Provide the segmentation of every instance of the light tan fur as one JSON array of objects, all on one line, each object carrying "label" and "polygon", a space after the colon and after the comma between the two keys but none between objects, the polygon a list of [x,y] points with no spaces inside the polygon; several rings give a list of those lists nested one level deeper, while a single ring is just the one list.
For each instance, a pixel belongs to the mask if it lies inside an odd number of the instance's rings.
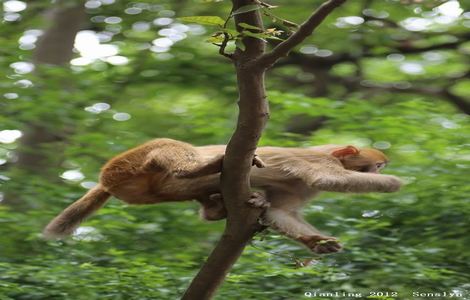
[{"label": "light tan fur", "polygon": [[[321,191],[352,192],[392,192],[398,190],[401,184],[400,180],[393,176],[376,174],[375,166],[389,162],[382,152],[372,149],[358,149],[351,146],[325,145],[315,147],[303,148],[261,147],[257,149],[257,154],[265,164],[265,168],[252,167],[251,184],[254,188],[264,191],[263,195],[270,204],[264,215],[264,221],[276,230],[304,244],[314,251],[320,253],[334,252],[339,250],[340,246],[334,238],[323,235],[302,218],[300,211],[307,201]],[[81,199],[73,204],[51,222],[45,229],[46,236],[63,236],[71,233],[81,221],[105,202],[104,195],[112,195],[130,204],[150,204],[171,201],[198,200],[203,207],[200,215],[209,220],[222,219],[227,215],[220,195],[219,180],[226,145],[218,145],[195,147],[186,143],[169,139],[156,139],[116,156],[103,166],[100,178],[100,184]],[[93,193],[99,193],[100,197],[95,197],[96,205],[91,205]],[[369,171],[362,172],[353,171],[365,168]],[[259,206],[260,201],[251,201]]]}]

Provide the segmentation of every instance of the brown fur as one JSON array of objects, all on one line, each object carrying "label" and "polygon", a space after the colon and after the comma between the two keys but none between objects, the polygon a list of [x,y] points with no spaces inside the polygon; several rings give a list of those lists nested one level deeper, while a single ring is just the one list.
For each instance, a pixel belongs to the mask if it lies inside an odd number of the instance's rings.
[{"label": "brown fur", "polygon": [[[130,204],[150,204],[168,201],[198,200],[203,206],[201,215],[207,219],[214,220],[224,218],[226,214],[219,188],[219,174],[221,170],[225,145],[218,145],[195,147],[186,143],[169,139],[156,139],[116,156],[106,163],[102,169],[99,185],[65,210],[47,226],[45,231],[48,236],[59,236],[70,234],[83,219],[97,209],[112,195]],[[358,172],[352,171],[367,166],[374,166],[378,163],[386,163],[388,160],[382,152],[374,149],[358,149],[352,146],[325,145],[315,147],[301,148],[261,147],[257,149],[257,154],[265,164],[265,168],[252,168],[251,185],[255,188],[262,190],[270,205],[265,214],[264,221],[278,231],[305,244],[314,251],[321,253],[337,251],[341,248],[334,238],[325,236],[304,220],[301,215],[300,210],[310,198],[322,191],[353,192],[392,192],[399,189],[401,182],[394,176]]]}]

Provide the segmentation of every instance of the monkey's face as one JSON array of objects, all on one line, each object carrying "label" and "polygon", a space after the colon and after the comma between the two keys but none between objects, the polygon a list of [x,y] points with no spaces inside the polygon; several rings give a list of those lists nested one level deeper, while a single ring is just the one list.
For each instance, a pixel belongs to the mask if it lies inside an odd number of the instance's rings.
[{"label": "monkey's face", "polygon": [[348,169],[360,172],[371,173],[380,173],[381,170],[386,166],[387,162],[383,161],[376,162],[374,161],[367,160],[362,163],[355,166],[348,166],[348,162],[344,162],[343,165],[347,169]]},{"label": "monkey's face", "polygon": [[388,164],[388,159],[385,154],[378,150],[370,148],[357,149],[356,147],[351,146],[347,146],[336,150],[332,152],[332,155],[338,158],[341,162],[345,169],[361,172],[374,173],[378,173]]}]

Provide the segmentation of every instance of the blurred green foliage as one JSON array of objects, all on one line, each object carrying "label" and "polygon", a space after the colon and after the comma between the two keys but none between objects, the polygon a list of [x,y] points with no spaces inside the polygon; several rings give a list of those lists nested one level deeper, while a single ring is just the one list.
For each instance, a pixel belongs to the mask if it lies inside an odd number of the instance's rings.
[{"label": "blurred green foliage", "polygon": [[[152,48],[152,41],[167,36],[160,30],[174,27],[179,16],[211,15],[225,18],[229,10],[230,1],[141,1],[87,1],[87,22],[84,29],[111,36],[110,40],[101,43],[119,46],[119,54],[129,60],[127,64],[114,64],[103,58],[82,66],[62,67],[39,64],[34,72],[24,72],[12,63],[30,61],[34,50],[18,43],[28,30],[46,28],[40,13],[50,8],[49,1],[29,2],[17,19],[5,10],[0,35],[0,67],[4,75],[0,80],[0,138],[8,130],[28,131],[32,124],[40,124],[44,130],[59,135],[58,141],[40,145],[46,154],[44,159],[61,160],[42,172],[19,168],[15,164],[16,152],[22,148],[21,140],[0,142],[0,200],[0,276],[0,299],[176,299],[181,295],[218,239],[224,222],[207,223],[198,219],[196,203],[191,202],[150,206],[127,206],[114,199],[82,225],[82,233],[64,241],[44,241],[40,234],[42,227],[63,208],[83,194],[88,183],[96,181],[100,165],[115,154],[152,138],[169,137],[199,145],[226,143],[233,131],[236,118],[236,80],[231,64],[218,54],[216,47],[205,42],[211,30],[193,25],[192,30],[166,50]],[[468,116],[456,107],[441,91],[449,91],[461,98],[470,96],[469,82],[462,73],[468,72],[468,42],[429,51],[406,52],[405,47],[423,47],[459,40],[470,25],[467,1],[455,1],[443,12],[438,9],[444,1],[418,1],[407,5],[391,1],[351,1],[332,15],[304,45],[333,51],[309,54],[299,46],[295,54],[320,60],[308,68],[301,62],[289,62],[270,71],[266,80],[272,115],[260,145],[303,146],[331,143],[378,147],[385,150],[393,161],[385,172],[403,177],[407,184],[400,193],[357,195],[326,193],[305,209],[307,218],[324,232],[337,236],[344,243],[344,252],[319,257],[273,232],[259,234],[228,276],[216,299],[303,299],[306,292],[323,291],[362,292],[366,296],[371,292],[398,292],[398,299],[410,299],[413,291],[433,292],[458,291],[470,296],[470,221],[469,149],[470,127]],[[276,13],[299,24],[320,1],[295,0],[288,3],[279,1]],[[324,122],[312,131],[289,130],[289,124],[323,117]],[[337,19],[346,16],[363,16],[364,10],[376,19],[355,25]],[[420,31],[402,25],[410,18],[419,18],[432,24]],[[69,181],[59,176],[68,170],[79,170],[84,177]],[[322,69],[322,63],[343,54],[353,55],[355,60],[340,60]],[[168,18],[173,25],[158,25],[157,18]],[[96,103],[108,103],[110,108],[97,111]],[[110,16],[120,17],[119,23],[102,21]],[[307,266],[300,267],[299,262],[314,258]],[[351,88],[344,82],[361,81]],[[459,14],[452,20],[450,8]],[[319,93],[318,83],[327,89]]]}]

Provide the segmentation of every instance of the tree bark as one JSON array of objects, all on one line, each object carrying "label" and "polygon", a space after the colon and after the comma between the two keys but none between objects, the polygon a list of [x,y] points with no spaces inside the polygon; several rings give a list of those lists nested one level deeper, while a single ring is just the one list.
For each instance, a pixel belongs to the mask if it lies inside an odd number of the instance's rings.
[{"label": "tree bark", "polygon": [[80,1],[76,6],[69,7],[64,5],[66,1],[61,1],[56,8],[53,9],[51,21],[51,25],[45,32],[38,41],[33,56],[33,63],[38,64],[65,65],[69,63],[73,55],[73,48],[75,37],[81,26],[85,16],[84,4]]}]

